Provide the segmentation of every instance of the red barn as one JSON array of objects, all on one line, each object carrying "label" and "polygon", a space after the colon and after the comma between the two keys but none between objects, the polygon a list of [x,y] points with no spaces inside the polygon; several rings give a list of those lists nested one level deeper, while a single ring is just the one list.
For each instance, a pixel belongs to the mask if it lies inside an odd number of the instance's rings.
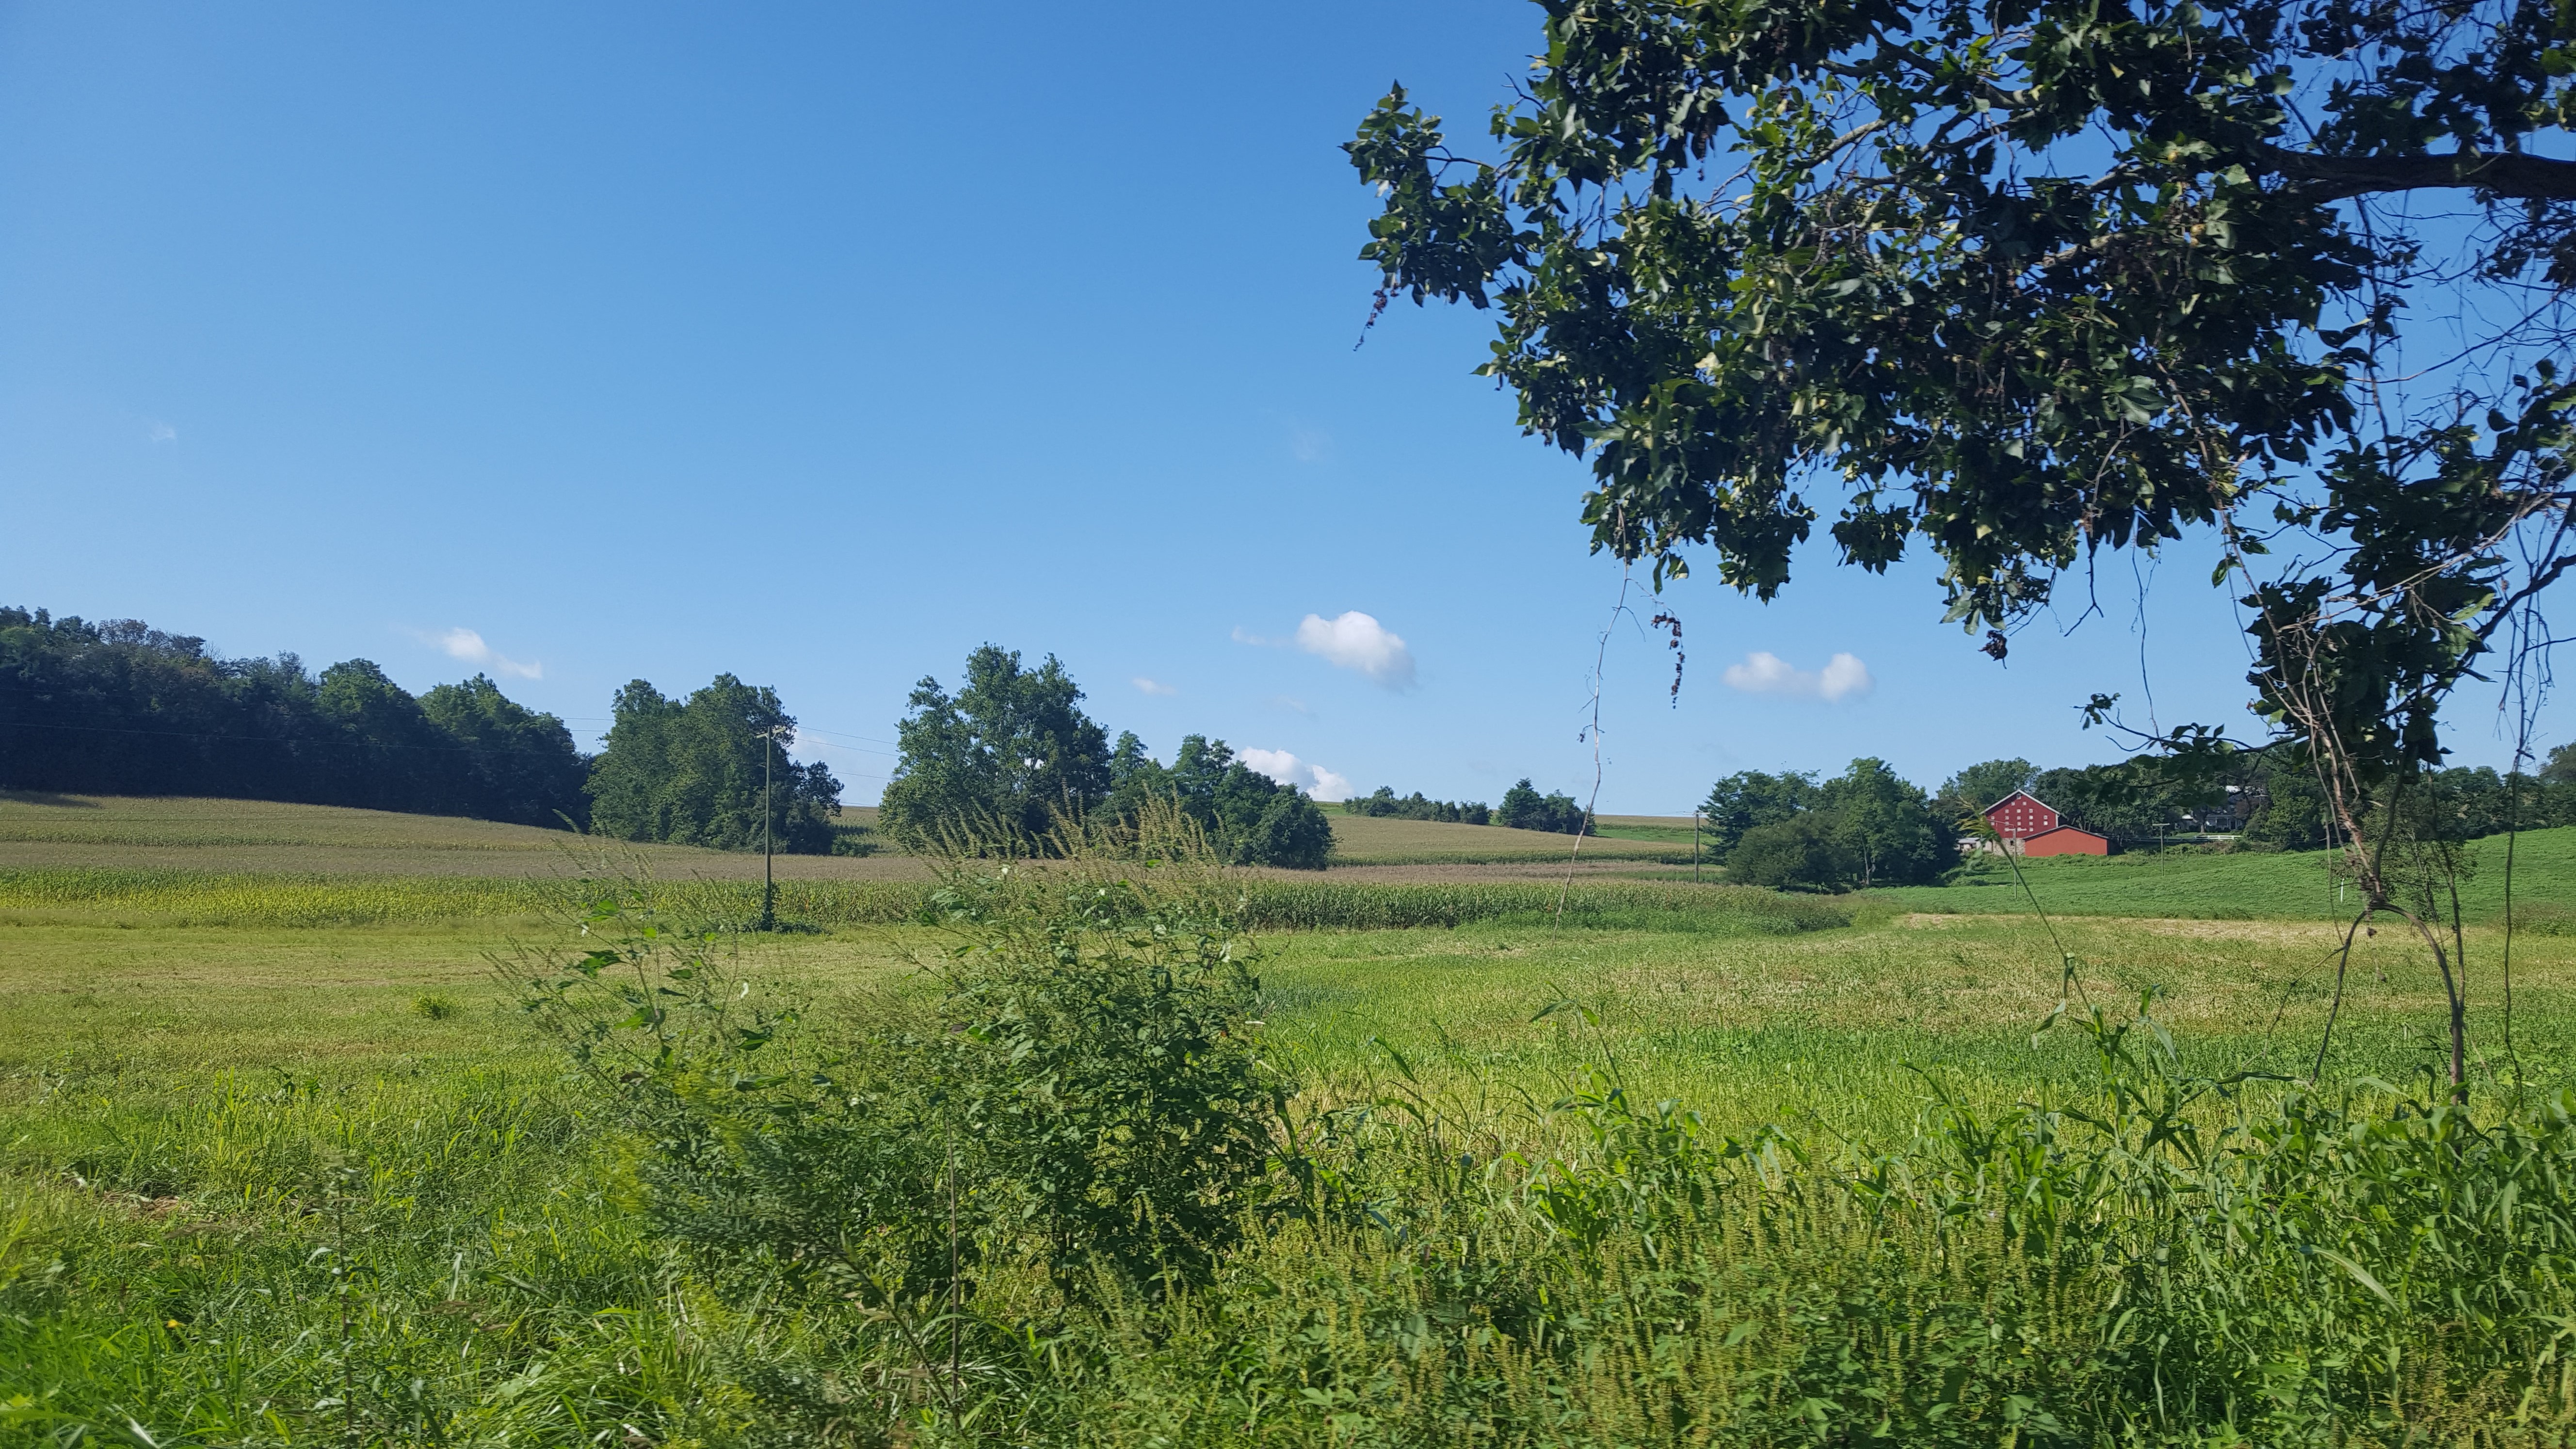
[{"label": "red barn", "polygon": [[2104,856],[2110,852],[2107,837],[2063,823],[2060,812],[2026,792],[2017,790],[1988,808],[1983,815],[2009,849],[2031,857],[2077,854]]}]

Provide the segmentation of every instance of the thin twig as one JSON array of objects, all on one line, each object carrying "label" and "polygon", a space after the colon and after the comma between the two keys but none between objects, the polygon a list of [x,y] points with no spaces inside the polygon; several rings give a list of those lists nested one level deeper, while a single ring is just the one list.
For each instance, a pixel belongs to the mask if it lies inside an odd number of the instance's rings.
[{"label": "thin twig", "polygon": [[1581,846],[1585,837],[1593,827],[1603,775],[1600,716],[1607,648],[1619,618],[1629,612],[1625,601],[1632,583],[1632,566],[1623,562],[1620,592],[1599,639],[1589,704],[1590,722],[1586,733],[1592,748],[1594,780],[1583,818],[1578,823],[1574,848],[1569,856],[1568,871],[1561,885],[1550,932],[1561,930],[1562,917],[1579,860]]}]

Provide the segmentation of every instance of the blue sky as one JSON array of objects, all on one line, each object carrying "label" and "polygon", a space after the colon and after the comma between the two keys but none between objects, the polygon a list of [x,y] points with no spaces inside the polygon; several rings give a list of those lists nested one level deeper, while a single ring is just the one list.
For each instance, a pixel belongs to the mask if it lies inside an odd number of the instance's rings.
[{"label": "blue sky", "polygon": [[[724,669],[779,689],[858,804],[876,798],[907,689],[986,640],[1066,660],[1099,718],[1164,752],[1193,730],[1293,758],[1300,778],[1492,800],[1516,777],[1589,792],[1589,671],[1621,580],[1574,521],[1583,465],[1516,434],[1509,399],[1471,375],[1489,331],[1480,314],[1395,307],[1356,351],[1373,276],[1354,256],[1373,205],[1336,148],[1392,77],[1472,131],[1536,37],[1536,10],[1502,3],[1230,6],[144,6],[86,1],[0,7],[0,600],[202,634],[223,653],[373,658],[415,690],[480,669],[590,738],[630,677],[685,691]],[[1664,650],[1628,626],[1606,652],[1604,811],[1685,812],[1718,774],[1883,756],[1923,784],[1997,754],[2073,764],[2115,753],[2072,709],[2099,688],[2174,721],[2242,721],[2244,647],[2202,552],[2183,547],[2158,564],[2145,611],[2129,560],[2106,562],[2092,618],[2026,630],[2001,668],[1944,624],[1928,566],[1878,579],[1834,570],[1820,547],[1780,603],[1763,607],[1706,580],[1673,587],[1691,663],[1676,707]],[[2502,762],[2486,701],[2455,712],[2460,759]]]}]

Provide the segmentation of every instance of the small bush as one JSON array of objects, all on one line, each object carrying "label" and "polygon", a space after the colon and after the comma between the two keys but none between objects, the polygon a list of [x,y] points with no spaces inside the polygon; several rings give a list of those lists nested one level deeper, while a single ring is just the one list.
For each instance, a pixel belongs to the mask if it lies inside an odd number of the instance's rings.
[{"label": "small bush", "polygon": [[[649,1146],[639,1167],[657,1229],[742,1302],[796,1298],[806,1313],[860,1336],[891,1331],[875,1348],[937,1370],[946,1345],[946,1396],[970,1339],[978,1356],[1028,1340],[1032,1307],[1051,1317],[1106,1296],[1154,1301],[1206,1280],[1242,1231],[1269,1168],[1273,1126],[1291,1089],[1259,1049],[1258,982],[1195,827],[1168,811],[1126,831],[1123,851],[1062,839],[1046,863],[948,863],[931,907],[956,944],[932,965],[943,995],[927,1012],[886,1004],[866,1018],[826,1025],[749,979],[724,932],[672,932],[648,913],[605,902],[586,923],[599,947],[570,960],[517,962],[524,1003],[637,1125]],[[1139,844],[1155,825],[1196,859],[1143,858]],[[1052,1289],[1052,1305],[1028,1298],[1029,1275]],[[1015,1292],[982,1306],[996,1281],[1015,1281]]]},{"label": "small bush", "polygon": [[430,1020],[445,1020],[455,1015],[458,1010],[457,1003],[450,997],[439,994],[425,994],[414,998],[410,1009],[414,1014]]}]

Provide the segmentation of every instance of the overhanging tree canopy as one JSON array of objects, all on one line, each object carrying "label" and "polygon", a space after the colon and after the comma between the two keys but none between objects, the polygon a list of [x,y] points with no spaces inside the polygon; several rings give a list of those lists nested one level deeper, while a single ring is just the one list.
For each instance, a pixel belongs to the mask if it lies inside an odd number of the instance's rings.
[{"label": "overhanging tree canopy", "polygon": [[1384,269],[1380,296],[1460,300],[1501,314],[1487,373],[1517,391],[1523,428],[1592,460],[1583,512],[1596,548],[1682,576],[1687,545],[1707,546],[1723,581],[1768,599],[1788,580],[1792,551],[1824,517],[1845,561],[1883,571],[1918,539],[1943,559],[1949,612],[2002,657],[2007,633],[2102,547],[2155,546],[2201,524],[2220,531],[2255,624],[2258,707],[2360,788],[2440,758],[2434,718],[2442,697],[2571,562],[2567,289],[2576,281],[2576,160],[2567,159],[2576,8],[2524,0],[2431,4],[2322,0],[2203,5],[2044,0],[1936,4],[1913,0],[1543,0],[1545,47],[1516,99],[1493,112],[1490,158],[1461,156],[1398,86],[1364,122],[1349,154],[1386,203],[1362,255]]}]

